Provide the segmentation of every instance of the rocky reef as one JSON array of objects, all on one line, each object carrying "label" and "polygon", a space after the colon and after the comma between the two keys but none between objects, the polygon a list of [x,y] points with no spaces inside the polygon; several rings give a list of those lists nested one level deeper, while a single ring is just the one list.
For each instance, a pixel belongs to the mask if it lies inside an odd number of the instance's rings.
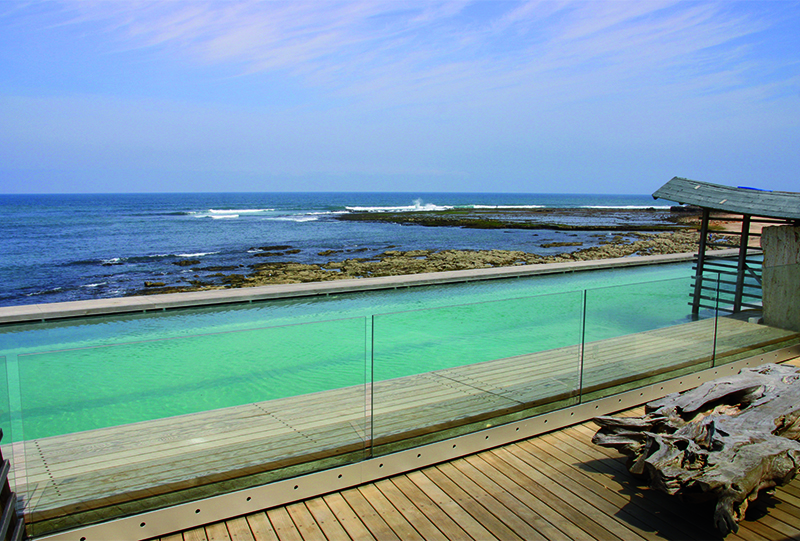
[{"label": "rocky reef", "polygon": [[[693,252],[697,250],[699,234],[696,230],[684,230],[656,233],[637,232],[624,237],[619,235],[604,244],[557,255],[544,256],[522,251],[500,250],[417,250],[409,251],[387,250],[377,256],[369,258],[352,258],[316,263],[280,262],[268,262],[258,263],[232,274],[218,273],[214,282],[195,279],[184,285],[154,287],[156,283],[151,283],[141,292],[146,294],[280,284],[326,281],[344,279],[401,275],[460,270],[614,258],[642,255],[649,255]],[[330,250],[319,253],[321,257],[340,255],[341,251]],[[284,253],[292,252],[289,247],[281,247]]]},{"label": "rocky reef", "polygon": [[679,220],[684,218],[683,210],[645,208],[627,209],[579,208],[458,208],[447,210],[436,211],[368,212],[354,212],[338,215],[335,219],[343,221],[376,222],[432,227],[456,227],[476,229],[514,229],[568,231],[666,231],[680,229]]}]

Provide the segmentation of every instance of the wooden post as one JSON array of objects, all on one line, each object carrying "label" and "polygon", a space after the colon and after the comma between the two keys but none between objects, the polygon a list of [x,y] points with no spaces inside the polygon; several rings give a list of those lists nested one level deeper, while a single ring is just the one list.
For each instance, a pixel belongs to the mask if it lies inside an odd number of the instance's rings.
[{"label": "wooden post", "polygon": [[699,312],[702,290],[704,266],[710,215],[710,210],[707,208],[703,208],[700,235],[699,247],[695,280],[694,293],[692,307],[692,313],[695,317]]},{"label": "wooden post", "polygon": [[743,215],[741,235],[739,255],[738,259],[737,276],[733,311],[736,313],[741,311],[742,298],[747,260],[746,261],[749,242],[749,236],[751,215]]}]

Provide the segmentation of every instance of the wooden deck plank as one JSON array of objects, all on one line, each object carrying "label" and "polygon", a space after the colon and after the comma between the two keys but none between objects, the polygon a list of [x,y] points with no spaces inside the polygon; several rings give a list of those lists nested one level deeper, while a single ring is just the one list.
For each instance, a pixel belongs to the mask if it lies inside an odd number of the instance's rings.
[{"label": "wooden deck plank", "polygon": [[339,539],[348,539],[349,537],[347,533],[339,522],[334,514],[322,498],[313,498],[305,502],[306,506],[323,533],[326,539],[332,540]]},{"label": "wooden deck plank", "polygon": [[790,505],[797,509],[800,509],[800,495],[798,495],[798,491],[795,485],[786,490],[783,495],[782,500],[786,505]]},{"label": "wooden deck plank", "polygon": [[[130,451],[123,453],[111,453],[106,456],[107,460],[102,460],[103,457],[94,457],[90,460],[67,462],[63,464],[51,464],[45,451],[42,451],[42,463],[49,472],[62,471],[67,475],[81,472],[82,468],[91,471],[93,465],[100,464],[106,467],[115,463],[131,464],[146,463],[178,457],[189,459],[194,455],[200,456],[207,455],[208,450],[219,450],[240,448],[244,444],[255,444],[275,453],[286,447],[296,448],[300,444],[317,444],[344,439],[356,443],[362,438],[347,422],[328,425],[325,430],[311,433],[301,433],[291,430],[285,430],[280,433],[259,433],[256,426],[251,431],[250,437],[230,440],[219,440],[213,443],[206,441],[191,445],[177,446],[178,450],[167,448],[141,452],[141,456],[137,457]],[[31,469],[35,464],[31,463]]]},{"label": "wooden deck plank", "polygon": [[232,541],[228,531],[227,522],[222,522],[220,523],[211,524],[205,527],[205,531],[206,535],[208,541]]},{"label": "wooden deck plank", "polygon": [[[765,506],[761,506],[766,514],[760,516],[758,520],[763,521],[777,531],[793,539],[800,539],[800,516],[795,513],[789,513],[782,509],[777,507],[768,508]],[[757,507],[760,504],[756,503]]]},{"label": "wooden deck plank", "polygon": [[239,517],[225,521],[231,540],[232,541],[255,541],[255,538],[245,517]]},{"label": "wooden deck plank", "polygon": [[[561,539],[565,541],[571,539],[549,522],[526,503],[528,499],[524,495],[529,494],[515,483],[508,483],[504,486],[500,485],[492,478],[475,466],[468,458],[452,462],[453,466],[475,483],[479,490],[488,492],[502,505],[510,510],[528,526],[534,530],[526,539],[540,538],[554,541]],[[521,529],[509,524],[517,531],[524,534],[525,527]],[[501,520],[503,517],[495,513]]]},{"label": "wooden deck plank", "polygon": [[435,467],[426,468],[423,472],[436,486],[444,492],[496,538],[501,539],[521,539],[523,538],[492,513],[486,505],[492,506],[493,502],[486,499],[477,499],[472,496],[445,473],[452,467],[446,464]]},{"label": "wooden deck plank", "polygon": [[481,454],[466,458],[467,461],[508,491],[555,527],[559,531],[553,532],[545,526],[541,531],[547,535],[548,539],[576,539],[587,538],[590,534],[581,528],[579,524],[586,522],[580,519],[572,520],[572,516],[578,512],[566,505],[549,506],[545,491],[538,490],[538,484],[522,476],[519,471],[497,457],[486,452]]},{"label": "wooden deck plank", "polygon": [[314,517],[303,502],[300,502],[285,506],[287,511],[291,517],[299,534],[300,534],[304,541],[326,541],[326,538]]},{"label": "wooden deck plank", "polygon": [[[375,538],[379,540],[398,540],[400,539],[387,522],[364,497],[360,491],[356,488],[343,491],[341,493],[345,500]],[[387,507],[384,511],[390,513]],[[393,519],[387,517],[388,521]]]},{"label": "wooden deck plank", "polygon": [[798,487],[792,484],[786,486],[786,492],[796,497],[800,497],[800,487]]},{"label": "wooden deck plank", "polygon": [[428,541],[447,541],[447,536],[410,500],[406,496],[397,486],[388,479],[385,479],[374,483],[375,486],[382,494],[403,516],[414,528],[422,538]]},{"label": "wooden deck plank", "polygon": [[524,460],[544,475],[560,479],[562,487],[587,503],[595,505],[594,507],[618,518],[622,526],[631,530],[644,539],[658,539],[652,532],[651,517],[642,518],[634,513],[630,513],[626,507],[628,503],[626,499],[610,492],[601,484],[595,482],[577,470],[557,460],[552,456],[542,451],[541,447],[535,446],[533,441],[520,442],[518,447],[528,453]]},{"label": "wooden deck plank", "polygon": [[[571,440],[565,436],[561,430],[543,436],[539,441],[546,442],[570,456],[574,462],[574,466],[609,490],[628,498],[628,504],[646,512],[653,512],[655,519],[651,524],[661,534],[665,522],[668,526],[665,531],[671,532],[674,537],[689,539],[698,534],[698,523],[693,523],[690,527],[686,527],[685,517],[677,502],[665,495],[647,498],[640,488],[632,486],[633,479],[624,465],[623,455],[616,459],[610,459],[592,451],[589,447],[571,444]],[[717,534],[709,528],[702,528],[700,534],[713,537]]]},{"label": "wooden deck plank", "polygon": [[[215,445],[188,445],[159,452],[143,450],[138,458],[132,452],[121,454],[109,454],[106,460],[96,457],[86,461],[76,460],[59,464],[51,464],[46,454],[42,456],[39,464],[29,461],[28,479],[35,479],[36,474],[69,477],[104,469],[110,470],[119,465],[128,466],[131,470],[140,465],[148,465],[181,461],[186,461],[186,467],[201,463],[194,459],[199,458],[203,460],[202,467],[209,470],[209,461],[216,461],[215,457],[209,456],[209,452],[230,450],[234,452],[247,446],[260,448],[259,456],[266,458],[273,456],[280,457],[286,454],[286,449],[294,450],[307,446],[323,447],[323,444],[335,445],[346,442],[353,444],[363,443],[359,435],[347,424],[331,426],[326,432],[308,435],[289,431],[279,434],[261,434],[255,433],[248,439],[219,442]],[[126,459],[130,453],[130,460]]]},{"label": "wooden deck plank", "polygon": [[[656,509],[643,503],[643,496],[638,492],[627,491],[625,485],[615,483],[603,475],[593,475],[579,467],[586,462],[580,460],[576,460],[566,453],[548,444],[545,438],[529,441],[541,455],[542,460],[555,467],[558,472],[583,485],[599,498],[603,498],[612,505],[620,508],[620,515],[630,524],[634,525],[642,531],[644,536],[650,538],[655,534],[656,538],[663,537],[688,539],[696,535],[696,526],[691,533],[680,528],[681,516],[676,514],[671,515],[663,508]],[[714,532],[710,531],[706,532],[713,536]],[[593,499],[589,496],[587,500]]]},{"label": "wooden deck plank", "polygon": [[589,503],[562,486],[562,479],[558,477],[558,483],[540,471],[531,464],[533,457],[519,446],[515,445],[495,451],[499,457],[509,463],[528,477],[535,481],[552,495],[555,505],[559,501],[567,503],[595,524],[585,528],[599,539],[610,539],[641,540],[645,538],[615,519],[603,509],[595,508],[595,502]]},{"label": "wooden deck plank", "polygon": [[375,538],[355,512],[346,501],[340,493],[335,493],[324,496],[323,499],[329,507],[336,518],[352,539],[357,540],[374,540]]},{"label": "wooden deck plank", "polygon": [[183,533],[184,541],[208,541],[204,527],[199,527],[187,531]]},{"label": "wooden deck plank", "polygon": [[527,540],[546,540],[544,536],[525,519],[537,520],[539,517],[513,497],[506,497],[502,490],[498,491],[487,490],[487,485],[490,489],[497,487],[491,483],[481,486],[472,478],[466,474],[464,470],[470,471],[468,465],[459,460],[440,465],[436,468],[445,475],[456,485],[506,526],[512,529],[515,534]]},{"label": "wooden deck plank", "polygon": [[[137,469],[121,458],[112,455],[102,469],[86,467],[86,475],[99,474],[115,474],[119,479],[123,474],[118,471],[120,466],[134,472],[145,464],[153,468],[152,473],[170,470],[169,464],[178,465],[182,461],[186,462],[183,469],[192,475],[196,475],[192,468],[204,473],[231,470],[225,467],[225,457],[228,456],[240,466],[265,462],[275,458],[288,457],[306,452],[305,448],[323,450],[344,445],[358,446],[363,444],[347,424],[331,427],[325,432],[315,435],[314,440],[302,434],[288,433],[281,438],[254,438],[243,442],[231,443],[215,447],[204,447],[177,455],[159,456],[149,456],[150,460],[142,460]],[[76,461],[76,469],[66,469],[50,468],[45,461],[43,475],[56,471],[63,471],[66,477],[82,473],[82,461]],[[28,480],[35,480],[36,469],[30,468]]]},{"label": "wooden deck plank", "polygon": [[374,483],[369,483],[358,488],[364,498],[376,511],[384,520],[399,539],[406,540],[423,540],[423,538],[417,530],[407,519],[375,485]]},{"label": "wooden deck plank", "polygon": [[256,541],[279,541],[277,536],[266,512],[258,512],[246,516],[245,518]]},{"label": "wooden deck plank", "polygon": [[764,523],[756,521],[744,521],[740,523],[738,534],[737,535],[743,539],[751,539],[761,541],[766,541],[770,539],[774,539],[781,534],[777,531]]},{"label": "wooden deck plank", "polygon": [[573,506],[571,502],[562,499],[537,480],[526,475],[524,463],[515,463],[517,457],[504,455],[504,449],[498,449],[494,452],[482,453],[480,457],[496,468],[512,478],[519,478],[524,480],[525,487],[535,497],[541,500],[543,504],[555,510],[562,518],[564,522],[557,522],[558,527],[563,531],[572,531],[579,530],[584,533],[575,536],[576,540],[582,538],[591,539],[616,539],[617,537],[592,519],[593,513],[586,513],[582,510]]},{"label": "wooden deck plank", "polygon": [[421,471],[414,471],[405,476],[428,498],[437,505],[437,507],[462,528],[470,538],[477,540],[494,539],[497,538],[488,530],[455,500]]},{"label": "wooden deck plank", "polygon": [[275,532],[280,541],[303,541],[301,536],[294,523],[286,507],[281,507],[268,510],[267,514]]},{"label": "wooden deck plank", "polygon": [[453,541],[473,539],[451,516],[446,513],[415,484],[405,476],[401,475],[388,480],[400,490],[405,497],[412,501],[422,514],[426,517],[444,534],[446,538]]}]

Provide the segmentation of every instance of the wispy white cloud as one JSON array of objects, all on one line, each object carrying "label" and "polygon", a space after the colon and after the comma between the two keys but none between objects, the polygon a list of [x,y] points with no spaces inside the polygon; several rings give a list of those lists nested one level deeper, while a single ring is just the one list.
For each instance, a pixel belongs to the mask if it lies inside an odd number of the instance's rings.
[{"label": "wispy white cloud", "polygon": [[[134,86],[115,95],[113,82],[79,93],[79,78],[69,80],[73,90],[62,100],[39,96],[0,100],[0,127],[6,126],[7,158],[32,164],[41,148],[59,148],[62,163],[170,164],[171,168],[241,169],[299,174],[310,171],[401,172],[435,171],[444,176],[475,172],[571,168],[582,160],[612,163],[687,161],[704,164],[711,151],[736,164],[733,154],[751,149],[745,133],[757,133],[772,146],[798,133],[800,42],[780,43],[769,32],[800,16],[797,3],[688,2],[668,0],[630,1],[521,1],[517,2],[409,0],[170,2],[65,0],[57,4],[16,7],[10,16],[18,26],[42,23],[89,46],[102,60],[124,58],[143,79],[155,80],[174,69],[175,83]],[[184,74],[195,84],[224,87],[213,99],[179,82]],[[71,137],[58,126],[80,129],[83,136]],[[274,107],[258,93],[280,98]],[[298,88],[305,93],[295,100],[286,97]],[[88,60],[87,73],[103,73]],[[666,174],[692,174],[684,169]],[[249,96],[242,104],[234,96]]]},{"label": "wispy white cloud", "polygon": [[[717,92],[744,84],[759,85],[758,78],[743,80],[740,75],[746,67],[748,51],[735,43],[742,38],[765,29],[771,22],[730,8],[724,3],[688,3],[665,0],[644,2],[575,2],[539,1],[503,3],[451,1],[398,2],[377,0],[265,2],[81,2],[64,4],[74,14],[73,23],[101,22],[119,47],[153,48],[165,55],[183,55],[187,61],[225,67],[239,74],[278,71],[299,78],[303,84],[337,89],[345,95],[380,100],[383,91],[404,103],[447,96],[451,100],[473,100],[477,93],[495,93],[501,88],[521,87],[533,91],[550,84],[559,88],[558,102],[584,98],[590,87],[601,93],[689,81],[687,92],[708,80],[707,92]],[[469,79],[470,89],[462,86]]]}]

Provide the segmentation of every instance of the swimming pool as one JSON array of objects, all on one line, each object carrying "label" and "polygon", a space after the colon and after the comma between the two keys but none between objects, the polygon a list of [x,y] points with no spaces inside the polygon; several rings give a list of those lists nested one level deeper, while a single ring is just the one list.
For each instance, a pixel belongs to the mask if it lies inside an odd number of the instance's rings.
[{"label": "swimming pool", "polygon": [[325,391],[558,348],[664,327],[691,320],[687,302],[691,277],[691,263],[652,266],[408,288],[140,314],[98,317],[0,327],[0,359],[5,364],[8,392],[4,400],[8,405],[5,421],[13,440],[32,439]]}]

